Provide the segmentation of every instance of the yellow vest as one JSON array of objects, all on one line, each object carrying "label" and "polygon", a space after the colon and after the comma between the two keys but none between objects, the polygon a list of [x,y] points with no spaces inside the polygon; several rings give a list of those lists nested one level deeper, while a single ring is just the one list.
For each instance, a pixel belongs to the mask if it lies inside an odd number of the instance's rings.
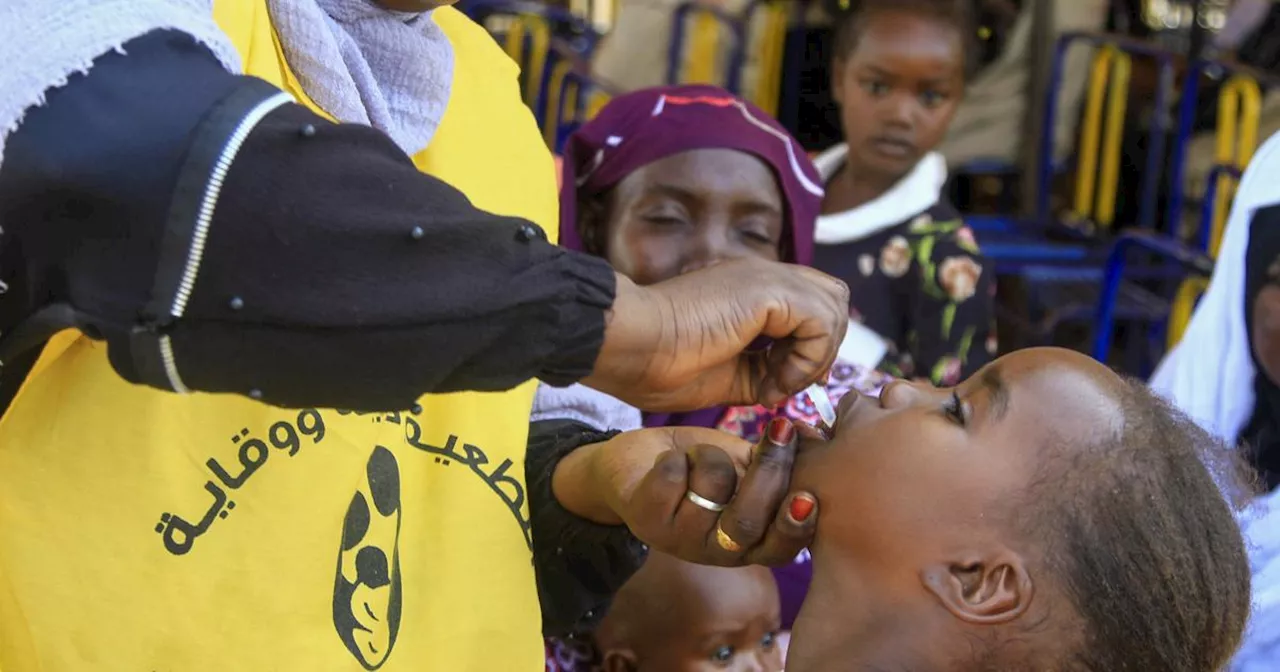
[{"label": "yellow vest", "polygon": [[[531,560],[523,460],[533,383],[504,394],[458,394],[423,397],[420,412],[361,415],[331,410],[280,410],[228,395],[175,395],[124,383],[109,367],[105,346],[70,332],[51,341],[0,425],[0,668],[8,672],[83,670],[128,672],[394,670],[422,672],[531,672],[544,666],[539,611]],[[454,47],[456,60],[450,103],[434,139],[414,163],[459,188],[480,208],[533,220],[554,236],[558,213],[552,160],[518,91],[517,68],[482,29],[449,7],[434,13]],[[286,65],[263,0],[218,0],[215,16],[244,56],[246,71],[284,88],[309,105]]]}]

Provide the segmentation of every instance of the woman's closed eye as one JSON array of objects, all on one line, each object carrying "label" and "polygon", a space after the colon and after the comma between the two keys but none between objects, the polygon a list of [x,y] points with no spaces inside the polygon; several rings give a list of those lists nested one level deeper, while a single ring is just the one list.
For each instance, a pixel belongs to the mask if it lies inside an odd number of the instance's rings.
[{"label": "woman's closed eye", "polygon": [[753,244],[761,244],[769,246],[777,246],[778,240],[770,233],[769,228],[762,224],[756,225],[747,224],[739,227],[739,234]]},{"label": "woman's closed eye", "polygon": [[683,214],[685,213],[664,210],[645,214],[641,217],[645,222],[660,227],[678,227],[687,225],[689,221],[688,217]]},{"label": "woman's closed eye", "polygon": [[953,391],[943,408],[946,417],[951,421],[962,427],[967,425],[969,414],[969,406],[959,397],[958,392]]}]

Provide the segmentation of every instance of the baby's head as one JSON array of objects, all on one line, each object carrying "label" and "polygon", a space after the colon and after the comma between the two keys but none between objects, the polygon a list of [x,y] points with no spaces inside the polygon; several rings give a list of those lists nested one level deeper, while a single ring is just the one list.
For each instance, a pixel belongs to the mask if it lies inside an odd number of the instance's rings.
[{"label": "baby's head", "polygon": [[814,582],[795,626],[788,664],[789,672],[1050,670],[1210,672],[1221,668],[1240,641],[1250,606],[1250,570],[1237,522],[1218,485],[1244,495],[1226,448],[1137,383],[1126,381],[1084,355],[1058,349],[1030,349],[1002,357],[953,390],[897,382],[885,388],[879,400],[852,395],[842,402],[833,440],[803,447],[793,485],[816,493],[823,506],[814,547]]},{"label": "baby's head", "polygon": [[564,246],[604,257],[621,273],[640,285],[652,284],[726,260],[751,257],[805,264],[812,259],[814,225],[823,193],[816,169],[793,138],[775,121],[757,107],[721,89],[701,84],[644,89],[617,97],[567,139],[562,169],[560,237]]},{"label": "baby's head", "polygon": [[973,32],[968,0],[853,0],[849,10],[838,22],[833,73],[833,97],[840,108],[844,136],[849,147],[848,168],[856,178],[891,186],[908,173],[923,156],[941,143],[964,93],[966,64],[972,52]]},{"label": "baby's head", "polygon": [[782,655],[775,640],[779,624],[779,598],[771,572],[761,567],[722,568],[695,565],[653,552],[642,567],[619,591],[596,636],[606,672],[689,672],[718,670],[781,672]]}]

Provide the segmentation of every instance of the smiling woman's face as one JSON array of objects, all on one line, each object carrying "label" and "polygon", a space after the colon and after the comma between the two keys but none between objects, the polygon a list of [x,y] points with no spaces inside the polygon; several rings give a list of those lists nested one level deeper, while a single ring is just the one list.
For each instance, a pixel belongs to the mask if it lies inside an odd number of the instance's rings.
[{"label": "smiling woman's face", "polygon": [[879,400],[851,395],[842,401],[833,440],[804,447],[792,487],[814,491],[822,507],[814,549],[815,581],[797,623],[787,669],[794,672],[864,669],[858,665],[904,664],[901,656],[909,654],[926,666],[955,660],[951,630],[968,626],[1000,625],[1021,618],[1046,582],[1032,579],[1036,545],[1012,536],[1013,505],[1030,486],[1045,445],[1087,445],[1115,430],[1122,418],[1112,399],[1123,382],[1103,366],[1079,354],[1057,349],[1032,349],[1002,357],[956,388],[938,389],[901,381],[886,387]]}]

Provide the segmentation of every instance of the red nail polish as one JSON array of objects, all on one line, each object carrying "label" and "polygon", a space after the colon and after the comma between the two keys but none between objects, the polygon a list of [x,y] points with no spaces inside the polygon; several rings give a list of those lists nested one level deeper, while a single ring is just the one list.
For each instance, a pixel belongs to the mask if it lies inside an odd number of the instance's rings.
[{"label": "red nail polish", "polygon": [[791,442],[795,433],[795,429],[793,425],[787,418],[779,416],[774,418],[771,422],[768,431],[768,436],[770,441],[777,445],[786,445]]},{"label": "red nail polish", "polygon": [[796,522],[804,522],[812,513],[816,503],[813,499],[805,495],[798,495],[793,498],[789,508],[789,514]]}]

